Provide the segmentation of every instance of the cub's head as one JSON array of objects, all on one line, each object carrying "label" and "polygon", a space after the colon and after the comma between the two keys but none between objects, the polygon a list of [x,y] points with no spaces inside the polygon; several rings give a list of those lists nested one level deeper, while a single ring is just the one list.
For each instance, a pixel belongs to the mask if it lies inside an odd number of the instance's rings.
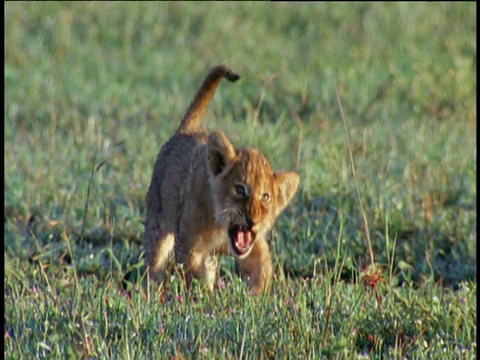
[{"label": "cub's head", "polygon": [[216,130],[209,135],[207,146],[207,161],[210,185],[214,204],[216,221],[224,226],[228,234],[232,254],[237,257],[242,258],[248,255],[257,236],[264,236],[267,231],[271,229],[276,218],[287,205],[297,190],[300,178],[298,174],[294,172],[275,173],[267,158],[257,149],[235,149],[223,132]]}]

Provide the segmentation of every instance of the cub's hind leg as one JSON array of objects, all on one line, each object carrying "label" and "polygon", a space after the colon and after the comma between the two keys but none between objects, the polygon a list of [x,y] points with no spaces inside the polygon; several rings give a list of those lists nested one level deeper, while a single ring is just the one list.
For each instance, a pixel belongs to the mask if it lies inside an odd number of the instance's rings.
[{"label": "cub's hind leg", "polygon": [[163,283],[165,278],[165,270],[166,270],[173,253],[175,240],[173,233],[169,233],[161,230],[157,231],[152,230],[150,233],[147,229],[145,236],[145,256],[146,264],[148,268],[148,272],[151,280],[161,283]]},{"label": "cub's hind leg", "polygon": [[150,201],[147,201],[147,216],[144,237],[145,261],[151,281],[163,283],[165,276],[165,271],[172,256],[174,248],[175,238],[173,232],[168,230],[166,226],[168,224],[162,211],[162,208],[158,202],[150,197]]}]

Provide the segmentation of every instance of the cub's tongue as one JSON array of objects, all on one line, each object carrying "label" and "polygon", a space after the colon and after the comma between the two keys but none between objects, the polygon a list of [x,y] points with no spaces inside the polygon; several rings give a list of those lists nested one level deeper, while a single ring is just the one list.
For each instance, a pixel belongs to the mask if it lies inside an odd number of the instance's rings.
[{"label": "cub's tongue", "polygon": [[236,232],[235,239],[235,243],[236,247],[239,251],[243,253],[247,251],[249,248],[251,244],[252,239],[252,235],[251,231],[244,231],[240,230]]}]

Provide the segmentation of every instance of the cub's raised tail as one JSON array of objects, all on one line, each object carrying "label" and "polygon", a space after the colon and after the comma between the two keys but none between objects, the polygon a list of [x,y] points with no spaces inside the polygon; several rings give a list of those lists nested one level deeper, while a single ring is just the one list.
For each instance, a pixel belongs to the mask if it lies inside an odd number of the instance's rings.
[{"label": "cub's raised tail", "polygon": [[185,133],[197,130],[201,123],[203,115],[213,96],[220,82],[224,78],[233,82],[238,80],[240,76],[233,72],[223,64],[222,65],[218,65],[212,68],[206,77],[203,83],[189,107],[176,133]]}]

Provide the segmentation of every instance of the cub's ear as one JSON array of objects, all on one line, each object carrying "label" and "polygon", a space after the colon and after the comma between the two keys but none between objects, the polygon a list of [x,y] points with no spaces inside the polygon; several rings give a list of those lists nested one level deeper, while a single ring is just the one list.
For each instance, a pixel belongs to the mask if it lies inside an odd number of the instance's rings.
[{"label": "cub's ear", "polygon": [[297,190],[299,184],[300,178],[297,172],[284,172],[275,174],[275,185],[277,189],[276,200],[277,205],[276,214],[277,215],[286,207],[293,197]]},{"label": "cub's ear", "polygon": [[236,155],[235,149],[225,134],[221,130],[216,130],[209,134],[207,145],[207,149],[208,159],[207,158],[209,172],[215,176],[219,174],[223,171],[225,167],[235,159]]}]

